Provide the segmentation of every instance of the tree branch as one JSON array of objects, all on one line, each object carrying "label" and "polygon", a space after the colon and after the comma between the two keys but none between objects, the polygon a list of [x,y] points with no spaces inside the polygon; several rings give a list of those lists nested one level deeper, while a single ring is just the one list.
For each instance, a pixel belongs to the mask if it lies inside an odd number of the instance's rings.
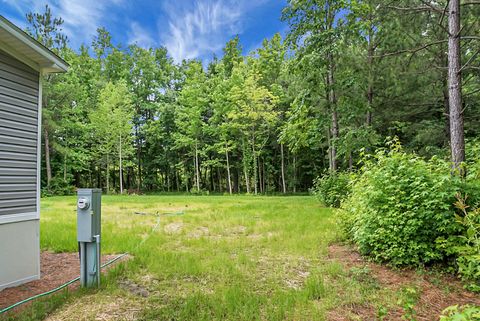
[{"label": "tree branch", "polygon": [[467,62],[460,68],[459,73],[460,73],[476,58],[480,52],[480,50],[478,50],[475,54],[471,56]]},{"label": "tree branch", "polygon": [[394,6],[388,5],[390,6],[385,6],[385,8],[392,9],[400,11],[404,11],[419,12],[430,11],[439,12],[435,10],[428,6],[414,7],[402,7]]},{"label": "tree branch", "polygon": [[387,8],[402,11],[418,11],[416,12],[428,11],[432,12],[441,13],[443,12],[442,9],[432,4],[428,1],[424,0],[420,0],[424,5],[425,6],[409,7],[400,7],[391,5],[385,6]]},{"label": "tree branch", "polygon": [[449,41],[446,38],[445,40],[441,40],[429,43],[417,48],[403,50],[391,53],[382,54],[377,56],[372,56],[375,57],[384,57],[398,55],[405,53],[410,53],[414,54],[420,51],[428,48],[434,45],[436,45],[447,42]]},{"label": "tree branch", "polygon": [[476,40],[480,41],[480,37],[476,36],[463,36],[459,38],[462,40]]},{"label": "tree branch", "polygon": [[447,1],[438,24],[444,31],[446,31],[449,36],[450,36],[450,33],[448,29],[444,26],[443,25],[443,20],[448,9],[448,8],[450,1],[451,0],[449,0]]},{"label": "tree branch", "polygon": [[461,6],[474,5],[480,5],[480,1],[467,1],[469,2],[465,2],[460,4]]},{"label": "tree branch", "polygon": [[424,0],[420,0],[423,4],[429,7],[434,11],[440,13],[444,12],[438,7],[434,5],[429,2]]},{"label": "tree branch", "polygon": [[477,93],[480,92],[480,89],[477,89],[472,91],[468,93],[466,93],[465,92],[464,97],[472,95]]}]

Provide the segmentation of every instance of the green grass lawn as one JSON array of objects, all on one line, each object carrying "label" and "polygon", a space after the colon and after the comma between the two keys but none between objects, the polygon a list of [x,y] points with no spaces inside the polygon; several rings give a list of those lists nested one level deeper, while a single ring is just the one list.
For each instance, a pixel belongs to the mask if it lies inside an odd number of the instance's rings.
[{"label": "green grass lawn", "polygon": [[[391,291],[379,289],[377,284],[353,277],[350,271],[346,271],[341,263],[328,257],[328,245],[340,239],[334,211],[322,207],[314,197],[179,196],[103,196],[103,239],[102,250],[104,254],[129,252],[133,258],[109,271],[99,291],[80,291],[74,294],[63,294],[38,302],[15,317],[21,320],[40,320],[49,312],[49,321],[66,320],[95,320],[99,314],[106,316],[103,320],[326,320],[328,311],[340,306],[371,303],[379,307],[393,297]],[[77,252],[75,197],[54,197],[42,200],[41,231],[41,249],[59,252]],[[161,216],[159,226],[155,216],[133,214],[136,212],[155,213],[184,212],[183,216]]]}]

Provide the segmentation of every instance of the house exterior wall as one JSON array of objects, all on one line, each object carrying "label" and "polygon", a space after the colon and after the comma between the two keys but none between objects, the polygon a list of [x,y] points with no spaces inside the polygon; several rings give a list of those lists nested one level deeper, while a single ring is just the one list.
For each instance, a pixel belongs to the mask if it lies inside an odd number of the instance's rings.
[{"label": "house exterior wall", "polygon": [[39,220],[25,221],[0,225],[0,251],[1,255],[0,264],[0,290],[4,288],[20,285],[20,284],[39,279],[39,275],[40,263],[39,258],[40,254],[39,239]]},{"label": "house exterior wall", "polygon": [[37,279],[40,275],[39,252],[39,205],[40,133],[41,87],[39,73],[6,53],[0,50],[0,289]]}]

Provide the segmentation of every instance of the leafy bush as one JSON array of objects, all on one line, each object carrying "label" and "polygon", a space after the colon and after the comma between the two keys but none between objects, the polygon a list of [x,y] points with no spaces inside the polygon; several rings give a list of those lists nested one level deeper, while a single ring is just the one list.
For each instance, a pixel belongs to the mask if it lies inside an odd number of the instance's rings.
[{"label": "leafy bush", "polygon": [[466,199],[458,196],[458,200],[455,206],[461,211],[460,215],[456,215],[457,222],[459,222],[465,229],[465,234],[459,237],[460,241],[456,246],[452,247],[456,253],[457,257],[456,264],[457,262],[458,272],[463,279],[471,284],[467,286],[471,291],[480,292],[480,213],[480,209],[477,208],[470,210],[466,203]]},{"label": "leafy bush", "polygon": [[332,172],[334,173],[329,173],[317,178],[314,183],[313,194],[317,196],[320,201],[326,206],[339,208],[341,204],[348,196],[350,192],[350,174],[344,173]]},{"label": "leafy bush", "polygon": [[480,307],[468,305],[463,306],[459,307],[458,305],[454,305],[447,308],[443,311],[440,317],[440,321],[476,321],[480,320]]},{"label": "leafy bush", "polygon": [[383,149],[364,161],[364,166],[352,187],[352,191],[344,206],[344,227],[356,243],[362,254],[370,255],[375,261],[388,262],[395,266],[424,264],[445,259],[447,251],[435,243],[438,238],[446,239],[450,236],[461,234],[462,226],[455,220],[454,209],[455,195],[461,188],[462,182],[450,175],[449,163],[434,159],[428,162],[418,156],[403,152],[398,142],[394,141],[390,146],[390,150]]}]

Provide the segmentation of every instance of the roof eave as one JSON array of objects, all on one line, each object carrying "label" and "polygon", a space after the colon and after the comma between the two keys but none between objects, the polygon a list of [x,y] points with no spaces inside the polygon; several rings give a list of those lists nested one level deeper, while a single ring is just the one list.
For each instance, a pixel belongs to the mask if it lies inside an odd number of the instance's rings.
[{"label": "roof eave", "polygon": [[56,65],[57,64],[53,64],[49,66],[45,66],[41,67],[41,70],[40,70],[42,74],[55,73],[62,73],[67,71],[69,69],[64,67]]},{"label": "roof eave", "polygon": [[31,37],[19,28],[2,16],[0,14],[0,28],[2,28],[12,35],[22,43],[27,46],[46,59],[51,63],[51,65],[45,66],[39,66],[39,71],[43,73],[58,72],[67,72],[69,67],[68,63],[37,41]]}]

